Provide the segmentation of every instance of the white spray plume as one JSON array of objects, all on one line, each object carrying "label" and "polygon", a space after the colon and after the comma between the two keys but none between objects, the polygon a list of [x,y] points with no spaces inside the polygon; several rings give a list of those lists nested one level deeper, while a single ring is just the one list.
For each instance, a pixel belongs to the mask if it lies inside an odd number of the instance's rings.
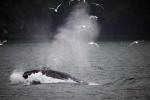
[{"label": "white spray plume", "polygon": [[23,73],[24,72],[20,71],[14,70],[10,76],[10,80],[12,84],[24,83],[25,79],[22,77]]},{"label": "white spray plume", "polygon": [[88,42],[95,41],[97,36],[99,32],[99,28],[98,30],[96,19],[90,19],[90,15],[88,14],[87,5],[85,4],[78,4],[74,9],[66,20],[66,24],[58,29],[58,32],[53,42],[52,41],[51,51],[48,61],[51,66],[54,66],[54,68],[59,66],[63,67],[72,66],[85,66],[89,67],[90,65],[89,61],[88,60],[88,56],[90,48],[91,47],[87,44],[90,43]]}]

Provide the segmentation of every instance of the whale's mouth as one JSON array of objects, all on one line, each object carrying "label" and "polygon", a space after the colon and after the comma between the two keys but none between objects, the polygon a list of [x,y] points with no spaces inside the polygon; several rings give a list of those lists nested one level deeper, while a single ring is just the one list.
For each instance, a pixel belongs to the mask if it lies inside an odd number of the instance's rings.
[{"label": "whale's mouth", "polygon": [[[26,85],[35,84],[40,84],[55,83],[78,83],[78,81],[74,78],[70,76],[69,76],[68,77],[64,75],[68,75],[70,74],[64,74],[61,72],[60,71],[60,75],[59,77],[58,74],[50,73],[52,74],[48,73],[49,75],[48,76],[45,72],[44,75],[42,71],[37,71],[35,72],[34,70],[34,72],[27,75],[26,72],[16,72],[16,71],[12,73],[10,77],[11,83],[15,84],[22,83]],[[55,74],[56,74],[58,76],[55,76]],[[63,75],[65,76],[62,76]],[[63,77],[60,77],[61,76]]]},{"label": "whale's mouth", "polygon": [[20,72],[14,71],[10,76],[11,83],[14,84],[18,84],[20,83],[25,85],[29,85],[34,84],[32,85],[43,84],[48,84],[63,83],[69,83],[78,84],[93,85],[99,85],[99,84],[92,82],[88,82],[90,83],[82,81],[81,81],[74,77],[73,77],[70,75],[66,73],[56,71],[50,70],[43,70],[45,71],[37,70],[30,70],[32,71]]},{"label": "whale's mouth", "polygon": [[33,74],[29,75],[27,79],[25,79],[26,83],[29,84],[40,84],[53,83],[78,83],[70,78],[66,79],[61,79],[50,77],[45,74],[41,73],[43,72],[39,72],[37,73],[31,73]]}]

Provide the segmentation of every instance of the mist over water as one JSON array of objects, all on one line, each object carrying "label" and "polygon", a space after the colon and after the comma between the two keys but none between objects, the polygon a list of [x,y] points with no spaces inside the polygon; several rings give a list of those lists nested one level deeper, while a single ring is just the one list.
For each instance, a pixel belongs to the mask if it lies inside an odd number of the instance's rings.
[{"label": "mist over water", "polygon": [[51,50],[48,61],[49,61],[51,66],[55,66],[56,67],[60,66],[62,67],[73,66],[77,67],[78,66],[83,67],[87,66],[88,68],[90,65],[89,61],[88,56],[90,52],[91,46],[88,45],[88,42],[95,41],[99,31],[97,26],[96,19],[90,19],[90,15],[88,13],[87,7],[89,7],[85,4],[80,4],[76,6],[70,14],[68,18],[66,20],[66,24],[58,29],[58,32],[53,42],[52,43]]},{"label": "mist over water", "polygon": [[[88,5],[85,3],[82,4],[80,4],[75,7],[66,20],[66,23],[60,27],[58,28],[57,33],[54,38],[54,39],[50,45],[49,43],[49,46],[47,50],[44,50],[45,52],[42,56],[43,59],[44,57],[43,65],[51,68],[55,70],[59,70],[63,72],[71,73],[75,75],[83,76],[83,77],[90,73],[91,68],[90,70],[91,65],[89,61],[90,50],[95,49],[87,43],[90,43],[88,42],[95,41],[99,32],[99,30],[97,26],[97,20],[95,19],[90,19],[90,16],[88,12],[89,10]],[[17,77],[18,73],[16,74],[12,73],[11,78],[11,80],[13,80],[13,76]],[[41,48],[42,52],[43,50],[45,48]],[[35,66],[32,68],[35,69],[39,67],[34,68]]]}]

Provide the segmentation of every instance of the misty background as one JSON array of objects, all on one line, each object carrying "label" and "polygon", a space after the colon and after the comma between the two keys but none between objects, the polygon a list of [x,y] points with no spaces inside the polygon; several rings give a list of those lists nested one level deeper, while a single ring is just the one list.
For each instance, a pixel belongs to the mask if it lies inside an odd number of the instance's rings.
[{"label": "misty background", "polygon": [[[69,4],[69,0],[16,0],[1,0],[0,7],[0,40],[2,41],[6,39],[9,41],[24,40],[32,40],[36,41],[48,40],[52,40],[57,33],[57,28],[64,25],[65,22],[68,15],[72,10],[72,9],[78,2],[76,1],[72,2],[70,7]],[[95,3],[103,4],[104,10],[97,7],[89,4],[90,10],[90,14],[93,15],[98,16],[98,26],[101,31],[99,32],[97,40],[109,39],[113,40],[134,39],[149,39],[148,34],[150,32],[149,28],[150,16],[150,12],[149,8],[148,1],[140,0],[106,0],[87,0],[88,3],[97,2]],[[62,2],[62,4],[57,14],[51,10],[47,8],[49,7],[55,7]]]}]

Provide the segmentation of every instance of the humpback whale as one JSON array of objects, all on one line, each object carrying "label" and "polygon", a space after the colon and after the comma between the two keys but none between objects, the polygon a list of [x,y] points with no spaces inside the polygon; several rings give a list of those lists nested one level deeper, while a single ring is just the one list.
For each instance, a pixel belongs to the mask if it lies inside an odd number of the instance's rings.
[{"label": "humpback whale", "polygon": [[[78,79],[74,77],[69,74],[62,72],[49,69],[34,69],[36,70],[25,71],[22,76],[26,81],[31,75],[34,75],[40,73],[43,75],[44,75],[48,78],[50,78],[60,80],[61,83],[63,81],[64,82],[68,80],[71,80],[71,82],[78,83],[84,83],[85,85],[85,82],[81,81]],[[41,84],[42,82],[38,80],[34,80],[29,84]]]}]

